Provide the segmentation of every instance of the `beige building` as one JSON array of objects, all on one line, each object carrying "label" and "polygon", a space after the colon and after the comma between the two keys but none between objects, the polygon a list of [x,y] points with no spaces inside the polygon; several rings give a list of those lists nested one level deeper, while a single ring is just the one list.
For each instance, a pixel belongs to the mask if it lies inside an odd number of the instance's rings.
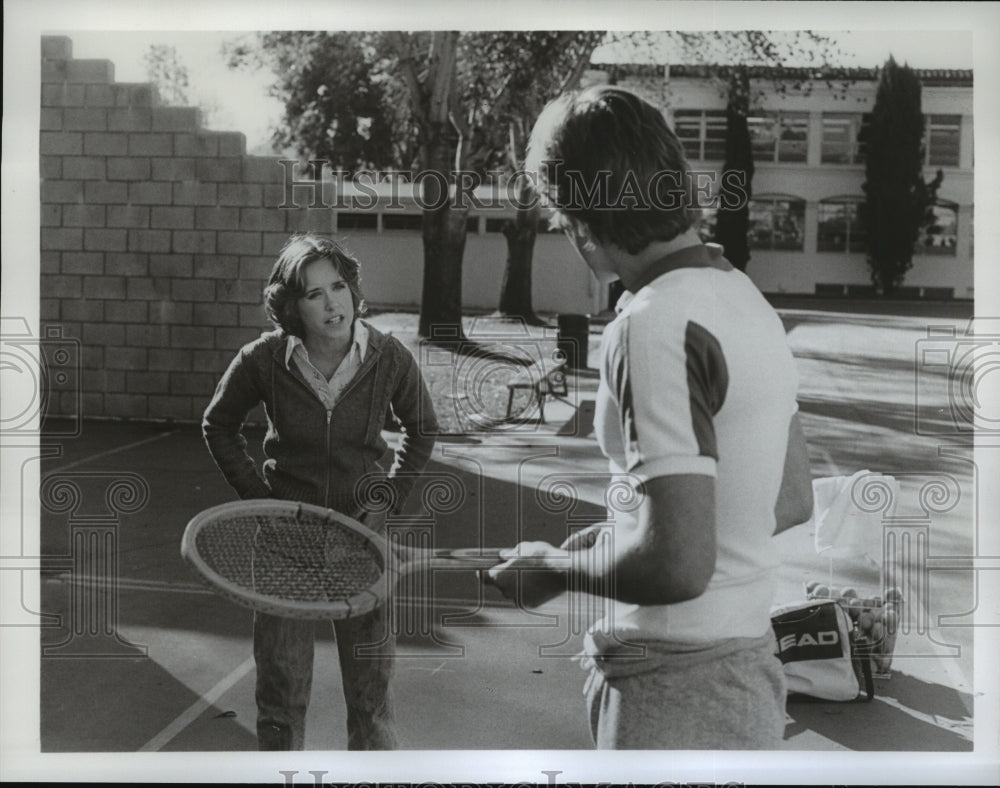
[{"label": "beige building", "polygon": [[[834,77],[811,78],[805,69],[760,70],[751,87],[757,100],[749,122],[755,162],[750,234],[751,258],[747,272],[765,293],[829,293],[845,286],[870,286],[863,229],[857,223],[857,210],[863,194],[865,148],[857,136],[867,121],[875,100],[876,74],[870,70],[853,70]],[[904,284],[914,296],[973,297],[973,92],[971,71],[916,71],[922,84],[922,107],[925,117],[925,178],[929,181],[940,168],[944,175],[934,210],[936,221],[922,235]],[[725,96],[701,68],[672,67],[657,85],[669,119],[682,139],[694,167],[721,168],[725,131]],[[635,77],[624,77],[620,84],[635,84]],[[650,76],[641,80],[649,91]]]},{"label": "beige building", "polygon": [[[864,232],[857,220],[864,179],[864,144],[857,140],[875,101],[876,77],[874,70],[860,69],[819,76],[802,69],[759,69],[752,84],[755,101],[750,123],[755,159],[748,273],[765,293],[837,295],[864,294],[872,285],[866,261]],[[922,106],[927,120],[925,177],[929,181],[940,168],[944,176],[934,210],[937,221],[923,233],[900,295],[918,298],[973,298],[973,100],[972,71],[917,71],[923,85]],[[589,82],[612,81],[641,93],[660,105],[683,141],[693,168],[717,184],[724,148],[726,99],[720,83],[701,67],[606,66],[587,74]],[[415,306],[419,300],[421,273],[419,217],[404,215],[417,210],[413,204],[394,210],[343,211],[338,215],[338,228],[362,259],[377,262],[366,267],[366,288],[373,303]],[[541,311],[597,313],[608,308],[609,292],[597,286],[559,234],[540,234],[535,248],[534,306]],[[472,211],[463,278],[463,304],[469,309],[493,309],[498,304],[507,246],[499,225],[512,211],[509,207],[495,206]],[[715,211],[708,209],[704,218],[709,234]]]}]

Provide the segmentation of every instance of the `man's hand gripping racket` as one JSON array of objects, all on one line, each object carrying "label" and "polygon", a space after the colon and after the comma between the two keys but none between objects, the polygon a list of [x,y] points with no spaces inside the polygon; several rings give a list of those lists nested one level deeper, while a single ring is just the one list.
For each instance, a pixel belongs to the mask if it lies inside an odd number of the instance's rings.
[{"label": "man's hand gripping racket", "polygon": [[590,550],[597,542],[601,534],[607,533],[607,523],[599,523],[572,534],[558,547],[545,541],[522,542],[514,548],[500,551],[503,563],[482,572],[484,581],[496,587],[505,596],[526,608],[537,607],[570,590],[583,591],[587,589],[572,586],[568,571],[574,563],[573,552]]}]

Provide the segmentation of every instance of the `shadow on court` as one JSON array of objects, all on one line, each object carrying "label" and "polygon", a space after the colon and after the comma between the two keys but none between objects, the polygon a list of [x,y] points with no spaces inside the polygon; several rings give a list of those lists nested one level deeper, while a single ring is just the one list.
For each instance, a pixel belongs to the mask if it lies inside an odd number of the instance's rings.
[{"label": "shadow on court", "polygon": [[941,685],[924,682],[907,675],[897,673],[888,681],[876,680],[876,696],[871,702],[825,703],[802,697],[789,698],[786,711],[791,720],[786,726],[785,739],[809,733],[818,734],[842,748],[858,751],[908,751],[971,752],[974,744],[969,737],[972,729],[972,696]]},{"label": "shadow on court", "polygon": [[[42,752],[139,752],[163,731],[165,723],[176,719],[200,700],[199,696],[151,658],[127,659],[61,659],[43,658],[41,662],[41,702]],[[193,749],[218,750],[256,750],[256,736],[224,714],[225,710],[209,704],[192,723],[201,727],[201,745]]]}]

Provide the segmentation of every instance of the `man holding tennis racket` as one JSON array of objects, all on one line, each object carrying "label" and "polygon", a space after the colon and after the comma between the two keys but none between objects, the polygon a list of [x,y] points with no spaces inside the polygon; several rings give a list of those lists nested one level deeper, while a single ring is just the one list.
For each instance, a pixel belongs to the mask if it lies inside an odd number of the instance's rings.
[{"label": "man holding tennis racket", "polygon": [[785,686],[769,619],[776,557],[771,535],[811,516],[812,494],[807,452],[796,412],[797,373],[780,320],[749,279],[726,261],[719,246],[701,243],[694,226],[699,212],[682,146],[658,109],[628,91],[603,85],[561,98],[545,109],[532,132],[526,168],[578,252],[602,283],[619,278],[627,289],[605,334],[594,428],[615,482],[633,485],[641,504],[609,512],[609,521],[573,535],[559,548],[544,542],[521,543],[504,564],[489,571],[489,580],[525,606],[542,604],[571,586],[609,597],[605,617],[586,634],[584,663],[590,670],[586,691],[594,739],[598,748],[685,749],[776,748],[783,737]]},{"label": "man holding tennis racket", "polygon": [[[359,318],[365,310],[358,262],[331,239],[308,234],[292,237],[281,251],[264,292],[266,312],[278,329],[241,348],[225,373],[204,415],[203,430],[210,452],[227,480],[242,499],[284,499],[332,509],[378,528],[383,517],[365,517],[378,508],[360,497],[366,479],[382,476],[390,486],[396,512],[432,453],[437,424],[429,396],[415,359],[397,339],[385,335]],[[257,669],[258,742],[261,750],[302,749],[313,672],[314,622],[257,611],[254,615],[254,653]],[[347,713],[349,749],[393,749],[396,745],[390,689],[394,645],[384,606],[377,606],[370,614],[334,621]],[[259,470],[247,452],[241,427],[251,410],[262,402],[268,423],[263,445],[265,464]],[[403,427],[403,438],[388,474],[378,463],[389,447],[380,435],[390,413]],[[368,486],[385,495],[385,484]],[[355,647],[368,646],[363,657]]]}]

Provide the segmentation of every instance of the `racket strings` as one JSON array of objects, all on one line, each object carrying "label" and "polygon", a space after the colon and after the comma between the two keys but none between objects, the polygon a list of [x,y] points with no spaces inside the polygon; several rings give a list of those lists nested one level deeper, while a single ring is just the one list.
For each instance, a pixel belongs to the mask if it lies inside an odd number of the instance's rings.
[{"label": "racket strings", "polygon": [[217,573],[227,581],[262,595],[303,602],[332,602],[345,600],[363,592],[378,581],[383,571],[382,555],[368,540],[353,530],[335,521],[303,512],[298,517],[289,515],[233,515],[206,523],[197,535],[197,548],[204,561]]}]

